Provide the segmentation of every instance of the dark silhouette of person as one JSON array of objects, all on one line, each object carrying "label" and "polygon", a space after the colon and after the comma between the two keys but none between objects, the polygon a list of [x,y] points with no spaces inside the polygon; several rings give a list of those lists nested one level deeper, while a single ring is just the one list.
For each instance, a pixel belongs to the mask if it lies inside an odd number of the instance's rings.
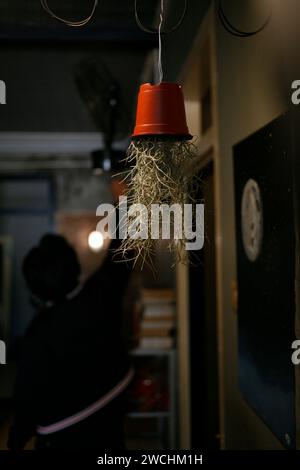
[{"label": "dark silhouette of person", "polygon": [[36,434],[36,448],[63,449],[83,449],[87,448],[110,449],[124,449],[123,423],[124,409],[124,392],[132,377],[129,361],[123,345],[121,327],[121,314],[123,298],[131,271],[131,265],[125,262],[115,262],[113,250],[119,244],[118,240],[114,240],[102,265],[81,287],[79,283],[80,267],[75,251],[62,236],[52,234],[44,236],[38,245],[31,250],[24,260],[23,271],[29,289],[34,297],[40,304],[39,313],[35,316],[26,333],[19,363],[15,389],[15,419],[9,434],[8,445],[9,449],[23,449],[29,439]]}]

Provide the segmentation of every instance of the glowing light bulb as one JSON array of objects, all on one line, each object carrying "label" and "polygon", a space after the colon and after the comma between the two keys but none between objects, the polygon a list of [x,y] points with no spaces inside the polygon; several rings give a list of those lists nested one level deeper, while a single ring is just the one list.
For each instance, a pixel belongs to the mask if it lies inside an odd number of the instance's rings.
[{"label": "glowing light bulb", "polygon": [[97,231],[92,231],[94,232],[91,232],[88,238],[88,243],[90,248],[93,252],[97,252],[101,251],[102,248],[104,243],[104,239],[103,234]]}]

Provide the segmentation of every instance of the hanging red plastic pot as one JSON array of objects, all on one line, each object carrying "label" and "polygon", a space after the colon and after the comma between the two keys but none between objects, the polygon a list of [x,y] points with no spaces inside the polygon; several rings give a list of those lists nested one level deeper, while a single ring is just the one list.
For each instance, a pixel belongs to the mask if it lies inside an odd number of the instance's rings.
[{"label": "hanging red plastic pot", "polygon": [[187,125],[183,94],[181,86],[174,83],[163,82],[157,85],[152,85],[148,83],[142,85],[139,92],[136,119],[136,124],[132,138],[140,138],[144,136],[177,136],[179,140],[187,140],[192,139]]},{"label": "hanging red plastic pot", "polygon": [[181,261],[188,259],[185,249],[185,244],[188,239],[186,234],[176,224],[184,212],[186,204],[193,203],[195,186],[192,173],[196,155],[196,146],[190,141],[192,138],[187,125],[183,94],[181,86],[174,83],[161,82],[155,86],[148,83],[141,86],[139,91],[135,129],[127,153],[127,164],[131,171],[125,176],[128,183],[131,206],[142,208],[132,214],[130,221],[130,227],[138,232],[125,238],[122,243],[121,249],[123,253],[135,251],[137,257],[141,257],[141,263],[147,262],[151,263],[151,255],[155,247],[155,240],[163,235],[164,228],[159,226],[152,239],[152,228],[154,223],[160,224],[160,217],[153,212],[153,207],[179,207],[182,212],[180,216],[170,220],[170,247]]}]

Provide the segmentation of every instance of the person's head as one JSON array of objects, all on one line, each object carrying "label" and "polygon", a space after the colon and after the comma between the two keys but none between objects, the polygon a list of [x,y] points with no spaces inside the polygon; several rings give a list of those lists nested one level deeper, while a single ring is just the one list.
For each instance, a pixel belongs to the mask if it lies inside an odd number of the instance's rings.
[{"label": "person's head", "polygon": [[45,302],[49,301],[53,302],[61,300],[78,285],[80,273],[80,265],[75,251],[67,241],[61,236],[53,234],[43,236],[38,246],[32,248],[25,258],[23,264],[23,273],[29,290],[37,297]]}]

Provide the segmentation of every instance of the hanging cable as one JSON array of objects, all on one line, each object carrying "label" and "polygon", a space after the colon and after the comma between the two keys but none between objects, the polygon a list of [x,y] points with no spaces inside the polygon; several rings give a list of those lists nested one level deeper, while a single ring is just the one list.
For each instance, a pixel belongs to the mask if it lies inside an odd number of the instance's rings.
[{"label": "hanging cable", "polygon": [[[147,26],[143,25],[138,12],[139,0],[135,0],[135,16],[136,22],[140,29],[145,32],[148,33],[153,34],[157,34],[159,29],[155,28],[151,28]],[[180,27],[184,20],[187,12],[188,7],[188,3],[187,0],[184,0],[184,4],[183,11],[177,23],[172,28],[164,29],[164,31],[161,27],[161,35],[166,34],[174,32]]]},{"label": "hanging cable", "polygon": [[164,17],[164,0],[160,0],[160,7],[159,24],[158,28],[150,28],[143,25],[139,16],[138,9],[138,0],[135,0],[135,16],[137,24],[142,31],[152,34],[158,34],[158,40],[159,44],[158,53],[158,73],[159,85],[163,80],[163,76],[162,53],[162,35],[167,34],[174,32],[180,27],[183,22],[187,12],[188,5],[187,0],[184,0],[184,6],[183,11],[177,23],[171,28],[167,29],[163,29]]},{"label": "hanging cable", "polygon": [[73,27],[81,27],[86,25],[93,17],[95,12],[98,5],[98,0],[94,0],[94,2],[91,14],[86,18],[82,20],[78,21],[70,21],[60,17],[53,12],[49,7],[48,4],[48,0],[40,0],[40,2],[45,11],[54,18],[59,21],[62,22],[67,25]]},{"label": "hanging cable", "polygon": [[268,25],[271,19],[272,15],[272,9],[268,17],[264,23],[261,27],[253,31],[248,31],[248,32],[240,30],[237,28],[230,22],[225,13],[222,0],[219,0],[218,15],[222,25],[226,31],[235,36],[244,38],[253,36],[259,33],[265,29]]},{"label": "hanging cable", "polygon": [[161,0],[160,22],[159,25],[158,34],[159,42],[158,61],[158,70],[159,82],[160,84],[163,80],[163,75],[162,56],[162,27],[163,23],[164,7],[164,0]]}]

